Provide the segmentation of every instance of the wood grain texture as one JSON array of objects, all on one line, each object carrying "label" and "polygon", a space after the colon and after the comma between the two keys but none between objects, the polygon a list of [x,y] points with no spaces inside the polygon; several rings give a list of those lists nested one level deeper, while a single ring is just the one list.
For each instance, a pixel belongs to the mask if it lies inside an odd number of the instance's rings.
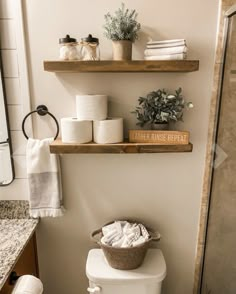
[{"label": "wood grain texture", "polygon": [[129,142],[136,143],[155,143],[161,145],[185,145],[189,144],[189,132],[185,131],[180,131],[164,130],[166,131],[160,130],[129,130]]},{"label": "wood grain texture", "polygon": [[61,140],[55,140],[50,146],[50,152],[57,154],[90,154],[109,153],[113,154],[132,153],[169,153],[188,152],[192,152],[193,145],[191,143],[184,145],[160,145],[152,143],[127,143],[127,142],[112,144],[97,144],[92,142],[84,144],[76,144],[62,143]]},{"label": "wood grain texture", "polygon": [[180,60],[148,61],[143,60],[121,61],[106,60],[98,61],[56,61],[44,61],[44,70],[51,72],[66,72],[70,73],[81,72],[191,72],[199,70],[199,60]]}]

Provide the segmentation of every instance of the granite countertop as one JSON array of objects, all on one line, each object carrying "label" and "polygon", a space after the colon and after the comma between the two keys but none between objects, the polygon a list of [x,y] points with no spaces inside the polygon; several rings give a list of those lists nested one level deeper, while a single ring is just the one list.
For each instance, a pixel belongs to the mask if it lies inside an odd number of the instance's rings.
[{"label": "granite countertop", "polygon": [[2,288],[18,259],[34,232],[36,228],[38,223],[38,219],[33,219],[29,217],[28,210],[28,201],[0,201],[0,289]]}]

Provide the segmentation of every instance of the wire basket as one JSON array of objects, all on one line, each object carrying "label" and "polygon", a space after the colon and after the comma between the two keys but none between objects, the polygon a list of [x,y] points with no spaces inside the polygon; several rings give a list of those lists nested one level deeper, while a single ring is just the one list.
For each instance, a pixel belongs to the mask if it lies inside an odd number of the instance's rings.
[{"label": "wire basket", "polygon": [[[151,241],[160,241],[160,234],[152,229],[145,225],[146,228],[149,234],[149,239],[144,243],[134,247],[124,248],[119,248],[106,245],[101,242],[102,235],[102,228],[96,230],[91,233],[91,239],[97,243],[101,247],[108,262],[111,267],[116,269],[125,270],[129,270],[138,268],[142,264],[146,254],[147,250],[150,245]],[[135,223],[141,223],[131,220],[127,220],[128,222]],[[103,225],[105,226],[115,222],[113,221]]]}]

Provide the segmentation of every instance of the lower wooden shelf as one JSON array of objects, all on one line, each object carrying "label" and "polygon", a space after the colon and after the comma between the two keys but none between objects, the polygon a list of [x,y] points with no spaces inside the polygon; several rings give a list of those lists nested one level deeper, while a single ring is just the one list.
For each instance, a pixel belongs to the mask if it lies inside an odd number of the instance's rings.
[{"label": "lower wooden shelf", "polygon": [[113,144],[97,144],[92,142],[84,144],[74,143],[64,143],[58,139],[53,142],[50,146],[50,152],[56,154],[95,154],[108,153],[112,154],[133,153],[171,153],[188,152],[192,152],[193,146],[191,143],[184,145],[160,145],[153,143],[131,143],[125,142]]}]

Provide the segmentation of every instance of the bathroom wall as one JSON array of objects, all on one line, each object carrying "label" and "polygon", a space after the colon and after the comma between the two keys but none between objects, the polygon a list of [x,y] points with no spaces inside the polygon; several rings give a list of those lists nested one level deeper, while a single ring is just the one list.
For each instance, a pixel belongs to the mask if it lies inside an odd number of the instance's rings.
[{"label": "bathroom wall", "polygon": [[[191,293],[193,288],[194,266],[202,186],[205,151],[206,146],[209,105],[212,84],[218,4],[216,0],[203,1],[183,0],[178,1],[151,0],[147,2],[142,0],[133,1],[129,0],[125,1],[128,7],[137,9],[142,28],[139,41],[135,42],[133,58],[141,59],[148,36],[157,39],[186,38],[189,49],[189,58],[200,59],[200,71],[192,73],[116,74],[54,74],[43,71],[43,59],[58,59],[58,39],[69,33],[78,39],[91,33],[100,39],[102,59],[111,58],[111,42],[103,37],[103,15],[109,11],[113,11],[120,5],[120,1],[98,0],[85,2],[80,0],[74,1],[54,0],[24,1],[25,22],[32,108],[44,102],[57,118],[75,115],[75,93],[104,93],[109,95],[110,115],[125,116],[126,130],[135,127],[135,119],[130,112],[136,104],[137,98],[151,90],[164,87],[173,90],[181,85],[185,98],[195,104],[194,110],[185,112],[184,123],[178,123],[175,128],[190,131],[194,149],[192,153],[185,154],[89,155],[61,155],[65,206],[67,211],[63,218],[42,220],[37,234],[41,277],[45,285],[46,293],[71,294],[86,293],[87,280],[85,274],[85,264],[88,250],[93,246],[89,238],[90,232],[109,220],[126,216],[139,217],[161,232],[162,240],[158,245],[163,251],[167,264],[168,274],[164,284],[164,294]],[[54,135],[55,127],[51,119],[35,117],[34,124],[35,136],[42,137]],[[8,189],[15,191],[15,198],[28,198],[25,190],[13,186]],[[7,199],[13,196],[6,188],[2,197]],[[23,149],[24,141],[17,146]]]}]

